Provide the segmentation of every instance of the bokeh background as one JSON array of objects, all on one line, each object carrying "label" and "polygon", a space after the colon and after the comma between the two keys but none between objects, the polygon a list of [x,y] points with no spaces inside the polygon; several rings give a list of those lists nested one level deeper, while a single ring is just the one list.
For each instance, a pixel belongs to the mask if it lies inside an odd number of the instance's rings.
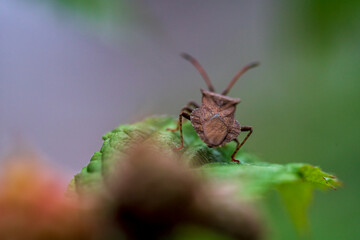
[{"label": "bokeh background", "polygon": [[[236,116],[240,123],[253,126],[255,131],[245,147],[259,156],[265,161],[279,163],[304,162],[319,166],[326,171],[335,173],[345,184],[337,191],[317,193],[309,213],[312,239],[360,239],[360,189],[359,185],[360,159],[360,92],[360,1],[310,0],[208,1],[116,0],[0,0],[0,154],[4,153],[20,141],[32,145],[45,155],[61,171],[65,171],[70,178],[87,164],[93,153],[101,148],[101,136],[122,123],[129,123],[153,114],[177,115],[181,107],[190,99],[200,101],[200,88],[206,86],[195,68],[179,57],[179,53],[185,51],[197,58],[207,71],[217,90],[221,91],[239,69],[250,61],[260,60],[261,66],[246,73],[228,95],[242,98],[243,102],[238,107]],[[270,239],[295,239],[297,234],[275,192],[269,198],[267,212],[269,217]]]}]

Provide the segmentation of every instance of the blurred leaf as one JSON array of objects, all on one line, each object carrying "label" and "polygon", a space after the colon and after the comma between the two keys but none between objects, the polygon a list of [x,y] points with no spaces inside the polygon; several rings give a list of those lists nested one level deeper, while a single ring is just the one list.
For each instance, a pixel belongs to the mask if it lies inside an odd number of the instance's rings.
[{"label": "blurred leaf", "polygon": [[293,183],[289,183],[283,184],[278,187],[282,198],[284,200],[285,206],[288,211],[290,216],[294,223],[297,229],[307,232],[308,230],[307,214],[307,210],[312,199],[314,187],[310,184],[306,182],[295,182]]},{"label": "blurred leaf", "polygon": [[33,0],[33,2],[38,2],[49,5],[55,9],[58,15],[68,20],[80,23],[79,27],[84,30],[97,34],[104,40],[112,42],[114,44],[119,44],[119,41],[129,41],[129,43],[134,43],[134,38],[138,39],[137,32],[147,33],[151,36],[156,36],[163,33],[157,19],[148,9],[146,3],[133,1],[119,0],[45,0]]},{"label": "blurred leaf", "polygon": [[79,15],[89,19],[106,20],[113,20],[118,19],[118,17],[125,19],[131,15],[133,10],[131,5],[127,1],[119,0],[109,0],[105,1],[99,0],[42,0],[34,0],[36,1],[46,3],[52,3],[58,9],[63,11],[67,11],[75,15]]},{"label": "blurred leaf", "polygon": [[336,178],[320,170],[320,168],[305,164],[288,164],[284,165],[263,163],[251,163],[249,164],[235,165],[213,164],[207,164],[201,168],[205,174],[214,179],[220,179],[230,181],[242,186],[239,190],[239,194],[242,198],[247,197],[251,198],[264,196],[266,192],[274,189],[278,190],[291,217],[294,223],[297,228],[306,231],[308,226],[306,213],[313,195],[314,188],[324,189],[333,188],[341,184]]},{"label": "blurred leaf", "polygon": [[[313,189],[318,188],[322,189],[333,188],[341,184],[336,178],[311,165],[299,163],[293,163],[284,165],[259,162],[254,155],[241,151],[235,156],[242,164],[232,163],[230,157],[236,145],[231,143],[219,148],[208,148],[197,135],[189,121],[183,123],[184,139],[184,149],[174,152],[190,167],[194,168],[196,173],[205,176],[214,181],[222,181],[237,185],[238,194],[240,198],[252,199],[262,197],[268,192],[275,189],[279,191],[296,226],[302,228],[306,228],[306,211],[312,196]],[[103,188],[114,170],[117,162],[122,160],[126,155],[136,144],[149,143],[155,141],[169,151],[180,144],[179,132],[166,131],[166,128],[174,128],[177,121],[170,117],[153,117],[130,125],[121,125],[103,136],[104,143],[100,151],[95,153],[90,162],[80,173],[75,176],[75,189],[79,194],[90,193],[99,188]]]},{"label": "blurred leaf", "polygon": [[343,1],[331,0],[303,0],[301,1],[283,1],[286,7],[284,10],[289,14],[284,14],[285,18],[283,21],[286,32],[292,32],[288,35],[292,37],[291,41],[295,42],[295,44],[300,45],[302,51],[308,44],[310,51],[319,53],[322,50],[328,51],[331,47],[338,47],[339,39],[344,38],[355,38],[354,29],[359,28],[359,19],[360,1],[354,0]]},{"label": "blurred leaf", "polygon": [[169,239],[174,240],[191,239],[204,240],[232,240],[233,238],[225,236],[223,235],[225,234],[220,234],[211,229],[207,228],[205,228],[198,226],[187,225],[183,226],[179,226],[176,230],[173,234],[175,236]]}]

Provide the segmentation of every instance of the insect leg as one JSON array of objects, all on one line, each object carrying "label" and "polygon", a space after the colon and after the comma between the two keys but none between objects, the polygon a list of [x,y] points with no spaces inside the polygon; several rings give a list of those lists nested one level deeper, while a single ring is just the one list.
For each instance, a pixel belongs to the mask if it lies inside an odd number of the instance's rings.
[{"label": "insect leg", "polygon": [[183,111],[188,111],[190,114],[194,109],[195,108],[199,108],[199,106],[196,102],[192,101],[191,101],[189,102],[188,102],[186,106],[185,106],[181,109],[181,113]]},{"label": "insect leg", "polygon": [[199,108],[201,106],[194,101],[189,101],[187,105],[188,107],[192,106],[196,108]]},{"label": "insect leg", "polygon": [[[190,114],[186,113],[187,112],[182,111],[179,116],[178,126],[177,129],[180,129],[180,138],[181,144],[179,148],[175,148],[174,150],[181,150],[183,147],[183,140],[182,123],[182,119],[183,117],[189,120],[190,120]],[[174,129],[168,129],[166,130],[174,131]]]},{"label": "insect leg", "polygon": [[[190,107],[192,106],[196,108],[200,107],[199,106],[195,101],[190,101],[187,105],[180,109],[182,110],[179,112],[185,112],[187,111],[190,115],[194,109]],[[167,128],[168,131],[175,131],[179,130],[179,120],[177,123],[177,127],[174,129]]]},{"label": "insect leg", "polygon": [[193,110],[193,109],[187,106],[183,107],[181,110],[181,112],[188,111],[190,114]]},{"label": "insect leg", "polygon": [[242,126],[241,128],[241,132],[249,131],[247,132],[249,132],[242,142],[240,144],[238,140],[238,139],[233,140],[237,143],[237,144],[236,148],[234,152],[231,156],[231,160],[235,162],[240,163],[240,161],[235,159],[236,158],[234,158],[236,154],[242,146],[247,140],[252,133],[253,132],[253,128],[250,126]]},{"label": "insect leg", "polygon": [[[180,116],[182,116],[180,115],[184,113],[187,114],[189,117],[187,118],[188,117],[184,117],[189,120],[190,120],[190,115],[189,114],[194,110],[188,107],[183,107],[180,112],[179,119],[177,123],[176,128],[168,128],[165,130],[175,132],[178,130],[179,130],[180,124],[181,120],[182,121]],[[186,111],[190,112],[188,113],[184,112]]]},{"label": "insect leg", "polygon": [[179,120],[180,136],[181,144],[179,148],[175,148],[175,150],[181,150],[183,147],[183,138],[182,123],[182,117],[184,117],[189,120],[190,120],[190,115],[188,113],[182,112],[181,113],[179,116]]}]

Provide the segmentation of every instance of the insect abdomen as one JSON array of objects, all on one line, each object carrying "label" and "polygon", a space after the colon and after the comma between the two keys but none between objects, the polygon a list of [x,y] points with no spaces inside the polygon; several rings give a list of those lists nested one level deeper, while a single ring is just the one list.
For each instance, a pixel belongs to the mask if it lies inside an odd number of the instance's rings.
[{"label": "insect abdomen", "polygon": [[222,118],[217,114],[216,114],[208,120],[203,124],[203,128],[204,134],[207,140],[207,144],[213,146],[217,146],[221,144],[225,138],[228,132],[228,129]]}]

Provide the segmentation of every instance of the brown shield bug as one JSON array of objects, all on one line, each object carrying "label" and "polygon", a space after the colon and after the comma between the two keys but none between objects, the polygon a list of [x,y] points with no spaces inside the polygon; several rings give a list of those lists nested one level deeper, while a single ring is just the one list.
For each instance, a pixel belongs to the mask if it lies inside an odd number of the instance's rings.
[{"label": "brown shield bug", "polygon": [[[243,67],[233,78],[225,90],[220,94],[215,92],[215,90],[206,72],[196,59],[189,55],[183,52],[182,57],[191,62],[200,73],[207,85],[209,90],[201,89],[202,95],[202,104],[200,105],[193,101],[190,101],[181,111],[176,129],[166,129],[172,131],[176,131],[180,129],[181,146],[175,150],[179,150],[183,148],[182,118],[190,120],[195,130],[204,143],[206,143],[209,148],[223,146],[232,141],[236,141],[237,145],[235,150],[231,156],[232,161],[239,163],[239,161],[234,158],[236,154],[252,133],[254,129],[250,126],[240,126],[239,122],[234,117],[236,106],[241,100],[238,98],[233,98],[226,96],[226,95],[241,75],[251,68],[258,66],[258,62],[251,63]],[[241,132],[249,132],[240,144],[237,138]]]}]

